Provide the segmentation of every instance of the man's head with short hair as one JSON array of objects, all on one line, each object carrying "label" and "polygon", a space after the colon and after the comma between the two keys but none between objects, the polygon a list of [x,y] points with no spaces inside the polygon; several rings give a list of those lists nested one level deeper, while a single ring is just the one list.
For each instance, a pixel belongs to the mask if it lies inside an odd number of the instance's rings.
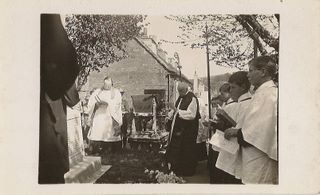
[{"label": "man's head with short hair", "polygon": [[239,71],[234,73],[230,76],[230,77],[228,81],[230,85],[230,94],[231,98],[235,101],[237,101],[240,96],[246,93],[247,93],[250,88],[250,83],[247,76],[247,72],[245,71]]},{"label": "man's head with short hair", "polygon": [[261,70],[265,70],[268,75],[269,76],[273,78],[276,73],[276,62],[271,58],[273,57],[267,56],[260,56],[258,57],[253,59],[249,61],[249,66],[254,66],[256,69]]},{"label": "man's head with short hair", "polygon": [[220,86],[219,90],[220,94],[222,92],[229,92],[230,90],[230,84],[226,82],[224,83]]},{"label": "man's head with short hair", "polygon": [[220,86],[219,91],[222,97],[224,102],[226,102],[230,97],[230,84],[228,83],[224,83]]},{"label": "man's head with short hair", "polygon": [[113,84],[112,78],[108,76],[104,78],[103,89],[106,90],[110,90],[112,88]]},{"label": "man's head with short hair", "polygon": [[187,84],[183,82],[179,82],[178,85],[178,92],[180,97],[181,97],[187,94],[188,90],[188,85]]},{"label": "man's head with short hair", "polygon": [[222,105],[224,101],[224,97],[221,96],[223,95],[218,95],[211,98],[211,103],[212,107],[218,107],[218,105],[221,106],[222,106]]},{"label": "man's head with short hair", "polygon": [[251,84],[256,88],[260,86],[262,84],[267,81],[272,80],[274,77],[276,73],[276,62],[269,56],[260,56],[258,57],[253,59],[248,63],[249,65],[249,70],[248,77]]}]

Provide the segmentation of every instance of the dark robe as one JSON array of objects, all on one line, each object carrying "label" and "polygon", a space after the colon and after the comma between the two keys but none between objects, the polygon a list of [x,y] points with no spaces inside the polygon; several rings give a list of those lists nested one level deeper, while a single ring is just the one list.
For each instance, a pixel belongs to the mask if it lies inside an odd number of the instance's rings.
[{"label": "dark robe", "polygon": [[174,123],[172,135],[169,139],[170,141],[166,152],[166,156],[167,162],[171,163],[172,171],[181,176],[190,176],[194,174],[197,163],[197,153],[196,140],[198,132],[200,115],[199,110],[199,105],[198,100],[192,92],[188,92],[185,96],[179,97],[174,107],[178,108],[177,107],[181,99],[183,99],[178,109],[182,110],[186,110],[190,104],[193,98],[195,98],[197,105],[196,117],[192,120],[185,120],[179,117],[179,114],[178,114]]},{"label": "dark robe", "polygon": [[79,66],[77,62],[75,51],[62,25],[59,14],[41,14],[41,41],[40,94],[40,127],[39,160],[39,184],[58,183],[64,183],[64,175],[69,169],[67,136],[66,105],[72,107],[80,100],[74,83],[79,71]]}]

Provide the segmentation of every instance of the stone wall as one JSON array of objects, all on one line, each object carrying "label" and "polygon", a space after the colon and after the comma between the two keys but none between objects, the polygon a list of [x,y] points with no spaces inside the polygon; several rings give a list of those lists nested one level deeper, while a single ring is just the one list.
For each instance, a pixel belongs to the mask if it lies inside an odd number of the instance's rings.
[{"label": "stone wall", "polygon": [[[125,92],[124,97],[128,102],[130,106],[132,106],[131,95],[135,95],[144,94],[144,90],[157,89],[165,90],[165,101],[167,100],[168,86],[168,81],[166,77],[168,73],[164,67],[152,56],[135,40],[132,40],[127,43],[127,50],[129,55],[127,58],[120,61],[112,64],[107,68],[103,68],[100,72],[94,72],[90,74],[88,79],[89,85],[89,90],[102,86],[104,77],[109,76],[113,79],[115,88],[122,88]],[[170,81],[170,101],[174,101],[175,95],[175,91],[174,82],[172,78]]]}]

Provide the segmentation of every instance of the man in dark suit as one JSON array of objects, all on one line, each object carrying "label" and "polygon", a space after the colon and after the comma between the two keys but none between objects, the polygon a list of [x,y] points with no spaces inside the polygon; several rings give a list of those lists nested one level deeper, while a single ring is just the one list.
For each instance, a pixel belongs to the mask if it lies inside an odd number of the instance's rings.
[{"label": "man in dark suit", "polygon": [[75,80],[79,72],[80,67],[77,60],[75,51],[62,25],[60,17],[58,14],[41,14],[41,55],[40,96],[40,132],[39,155],[39,184],[58,183],[64,183],[64,175],[69,169],[67,136],[66,106],[72,107],[80,100],[75,85]]}]

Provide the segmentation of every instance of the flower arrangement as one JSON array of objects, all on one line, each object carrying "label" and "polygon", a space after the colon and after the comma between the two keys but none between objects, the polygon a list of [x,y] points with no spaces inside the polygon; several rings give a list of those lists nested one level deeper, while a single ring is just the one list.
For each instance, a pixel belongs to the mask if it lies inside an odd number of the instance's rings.
[{"label": "flower arrangement", "polygon": [[146,169],[144,172],[149,175],[150,180],[151,179],[153,179],[158,183],[186,183],[186,181],[181,177],[176,176],[173,172],[171,172],[168,174],[165,173],[158,170],[154,171],[155,170],[150,170]]}]

